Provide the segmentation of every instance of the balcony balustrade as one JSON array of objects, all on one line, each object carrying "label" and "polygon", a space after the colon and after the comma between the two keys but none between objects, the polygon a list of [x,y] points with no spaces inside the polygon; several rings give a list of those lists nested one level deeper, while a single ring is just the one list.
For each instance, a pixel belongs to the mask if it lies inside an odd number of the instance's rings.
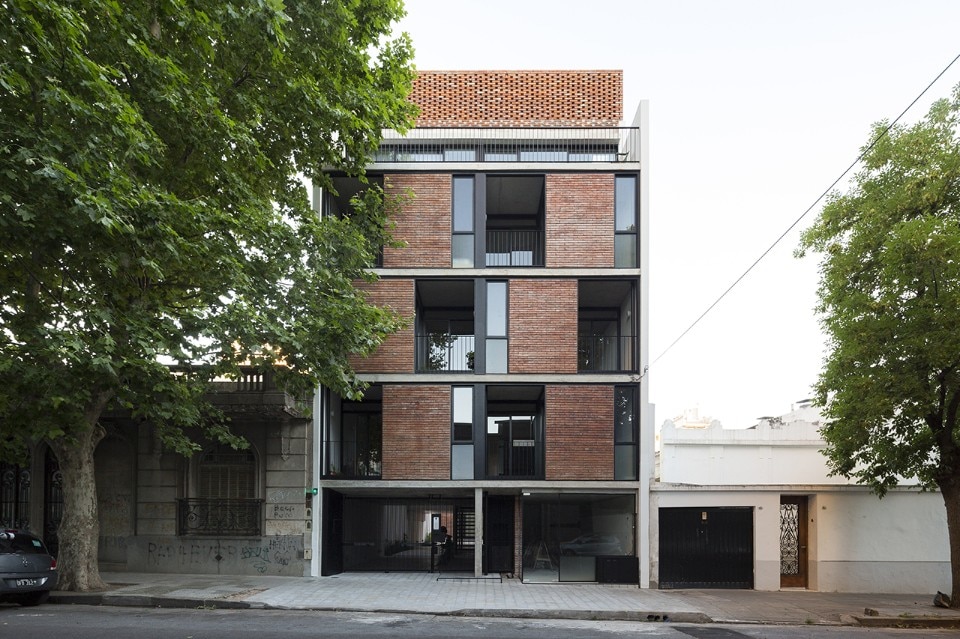
[{"label": "balcony balustrade", "polygon": [[263,500],[255,499],[210,499],[191,498],[187,499],[178,499],[178,535],[194,535],[217,536],[227,535],[246,536],[262,536],[262,522]]}]

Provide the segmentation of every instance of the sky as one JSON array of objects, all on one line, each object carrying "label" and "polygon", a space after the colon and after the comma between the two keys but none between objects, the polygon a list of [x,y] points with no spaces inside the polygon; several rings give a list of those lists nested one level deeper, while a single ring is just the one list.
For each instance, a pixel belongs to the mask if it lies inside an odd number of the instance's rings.
[{"label": "sky", "polygon": [[[649,189],[650,193],[649,281],[650,387],[657,426],[693,408],[731,428],[749,428],[761,416],[781,415],[812,394],[826,349],[816,314],[818,256],[794,257],[801,231],[814,223],[820,204],[678,343],[669,347],[856,159],[875,121],[896,118],[960,52],[960,3],[956,0],[807,0],[803,2],[675,0],[404,0],[408,15],[397,27],[412,36],[418,70],[505,69],[622,69],[624,78],[624,117],[629,125],[641,99],[650,101]],[[903,122],[918,122],[934,99],[946,97],[960,81],[959,60],[904,117]]]}]

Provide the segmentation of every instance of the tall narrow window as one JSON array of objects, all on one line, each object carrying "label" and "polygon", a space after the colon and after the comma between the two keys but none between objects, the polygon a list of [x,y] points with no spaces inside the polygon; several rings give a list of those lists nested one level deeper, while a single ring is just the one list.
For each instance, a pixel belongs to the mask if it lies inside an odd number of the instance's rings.
[{"label": "tall narrow window", "polygon": [[202,499],[250,499],[256,497],[256,462],[253,452],[249,450],[235,450],[225,445],[219,445],[202,456],[198,465],[199,484],[197,496]]},{"label": "tall narrow window", "polygon": [[382,386],[372,385],[364,394],[362,401],[341,400],[339,414],[331,413],[331,424],[325,438],[325,476],[339,478],[377,478],[381,477],[382,441]]},{"label": "tall narrow window", "polygon": [[508,373],[507,310],[507,281],[489,281],[486,285],[487,300],[486,326],[486,373]]},{"label": "tall narrow window", "polygon": [[636,386],[616,386],[614,397],[614,479],[619,480],[638,480],[638,423],[636,401]]},{"label": "tall narrow window", "polygon": [[453,181],[452,244],[452,266],[456,268],[473,268],[474,262],[474,178],[470,176],[454,176]]},{"label": "tall narrow window", "polygon": [[615,266],[619,268],[637,268],[637,181],[635,176],[616,176],[615,181]]},{"label": "tall narrow window", "polygon": [[474,449],[473,440],[474,436],[473,419],[473,387],[453,387],[452,398],[451,469],[451,479],[474,479]]}]

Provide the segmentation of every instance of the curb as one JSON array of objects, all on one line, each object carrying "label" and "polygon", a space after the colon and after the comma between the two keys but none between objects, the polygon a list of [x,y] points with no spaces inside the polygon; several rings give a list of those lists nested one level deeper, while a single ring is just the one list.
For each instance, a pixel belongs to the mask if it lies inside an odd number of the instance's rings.
[{"label": "curb", "polygon": [[55,604],[153,608],[206,609],[223,609],[300,610],[396,614],[412,614],[442,616],[533,619],[557,619],[599,621],[626,621],[652,623],[677,623],[708,624],[714,622],[709,616],[696,612],[558,610],[532,609],[463,609],[444,611],[345,608],[341,607],[279,607],[256,602],[210,599],[183,598],[137,595],[112,595],[108,593],[76,593],[59,591],[52,592],[48,602]]},{"label": "curb", "polygon": [[855,615],[854,618],[858,624],[864,627],[882,627],[912,629],[920,628],[933,629],[955,629],[960,628],[960,617],[934,617],[930,616],[924,617],[898,616],[894,617],[888,616],[863,616]]},{"label": "curb", "polygon": [[[484,609],[470,608],[442,611],[354,608],[311,606],[276,606],[258,602],[217,599],[187,598],[141,595],[115,595],[108,592],[85,593],[61,591],[52,591],[48,601],[54,604],[178,609],[256,610],[302,610],[340,612],[423,615],[490,618],[542,619],[594,621],[624,621],[644,623],[737,624],[786,625],[784,621],[770,621],[715,619],[699,612],[638,611],[634,610],[609,611],[488,608]],[[936,629],[960,629],[960,616],[904,616],[842,615],[839,624],[825,624],[857,626],[872,628]]]}]

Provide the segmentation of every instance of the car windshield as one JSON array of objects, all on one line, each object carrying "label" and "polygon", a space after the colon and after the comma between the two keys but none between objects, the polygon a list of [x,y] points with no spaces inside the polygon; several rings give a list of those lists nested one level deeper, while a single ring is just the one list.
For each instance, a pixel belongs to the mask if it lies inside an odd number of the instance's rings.
[{"label": "car windshield", "polygon": [[40,540],[29,535],[6,532],[0,532],[0,553],[29,553],[42,554],[47,553]]}]

